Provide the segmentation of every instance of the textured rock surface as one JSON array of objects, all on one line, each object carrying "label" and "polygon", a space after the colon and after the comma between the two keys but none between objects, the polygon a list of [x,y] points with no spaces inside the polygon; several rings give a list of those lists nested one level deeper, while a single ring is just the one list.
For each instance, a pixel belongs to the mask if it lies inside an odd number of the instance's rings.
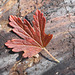
[{"label": "textured rock surface", "polygon": [[[25,18],[21,16],[23,16],[31,22],[33,18],[32,18],[34,11],[32,10],[36,10],[39,6],[40,7],[39,10],[40,10],[44,13],[44,17],[45,15],[47,21],[46,24],[45,32],[48,34],[48,33],[52,33],[54,36],[50,43],[48,44],[46,48],[50,51],[49,52],[59,60],[61,61],[60,64],[58,64],[51,60],[51,59],[48,54],[44,52],[46,51],[42,51],[39,55],[40,55],[40,62],[36,64],[35,64],[30,68],[26,69],[27,74],[29,75],[75,75],[75,57],[75,25],[75,0],[46,0],[48,1],[41,0],[37,0],[33,1],[29,0],[1,0],[0,3],[0,35],[0,75],[8,75],[9,73],[9,71],[15,63],[19,58],[19,55],[20,54],[9,51],[12,50],[7,48],[4,46],[4,44],[8,39],[19,38],[17,35],[12,32],[8,32],[12,29],[7,26],[8,22],[8,16],[11,15],[16,15],[20,17]],[[24,68],[25,63],[23,65],[23,63],[18,65],[18,71],[20,74],[21,75],[23,74],[24,75],[26,74],[25,71],[25,66]],[[21,73],[20,69],[23,69],[23,72]],[[34,60],[32,59],[29,60],[30,63],[30,60]],[[16,71],[15,74],[17,75]],[[33,7],[37,6],[36,7],[36,8]],[[32,65],[31,63],[30,66]],[[42,1],[44,2],[41,2]],[[26,15],[28,16],[25,16]],[[20,68],[19,67],[20,66]]]},{"label": "textured rock surface", "polygon": [[1,1],[0,10],[0,20],[7,20],[9,15],[17,15],[18,13],[18,5],[17,0],[1,0],[0,3]]},{"label": "textured rock surface", "polygon": [[21,16],[25,16],[26,15],[32,11],[36,8],[36,9],[41,6],[42,6],[42,0],[20,0],[20,7],[21,11],[20,9],[21,15]]}]

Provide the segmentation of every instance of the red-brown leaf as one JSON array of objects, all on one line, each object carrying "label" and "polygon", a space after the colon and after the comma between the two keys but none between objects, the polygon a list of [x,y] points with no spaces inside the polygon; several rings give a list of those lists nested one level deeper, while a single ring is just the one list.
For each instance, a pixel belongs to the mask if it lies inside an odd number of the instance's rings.
[{"label": "red-brown leaf", "polygon": [[4,44],[7,46],[9,47],[7,48],[13,48],[12,51],[17,52],[24,51],[24,52],[23,56],[26,57],[31,57],[35,55],[41,51],[44,47],[47,47],[45,46],[49,43],[53,36],[52,34],[47,34],[49,35],[45,34],[45,24],[46,20],[44,16],[43,17],[43,13],[41,13],[38,9],[35,13],[35,15],[33,15],[34,20],[33,21],[33,27],[31,26],[29,22],[28,22],[25,18],[23,23],[20,18],[15,17],[17,16],[13,16],[11,15],[9,19],[10,20],[9,24],[11,24],[9,25],[13,27],[13,31],[22,38],[24,39],[17,39],[9,40]]}]

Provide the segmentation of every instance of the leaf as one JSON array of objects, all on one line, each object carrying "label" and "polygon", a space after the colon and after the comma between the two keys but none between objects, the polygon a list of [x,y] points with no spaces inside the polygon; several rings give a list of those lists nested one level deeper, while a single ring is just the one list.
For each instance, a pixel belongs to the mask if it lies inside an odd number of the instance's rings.
[{"label": "leaf", "polygon": [[35,15],[33,15],[34,20],[32,21],[33,25],[33,27],[31,26],[29,22],[25,19],[24,19],[23,23],[20,18],[15,17],[17,16],[13,16],[11,15],[9,19],[11,21],[9,22],[10,26],[14,27],[13,28],[13,32],[14,32],[22,38],[24,39],[15,39],[9,40],[4,44],[7,46],[9,47],[7,48],[13,48],[12,51],[17,52],[24,51],[23,57],[31,57],[35,55],[41,51],[43,48],[55,61],[60,62],[52,56],[45,48],[48,43],[49,43],[53,36],[52,34],[47,34],[49,35],[45,34],[45,26],[46,20],[44,16],[43,17],[43,13],[41,13],[38,9],[35,13]]}]

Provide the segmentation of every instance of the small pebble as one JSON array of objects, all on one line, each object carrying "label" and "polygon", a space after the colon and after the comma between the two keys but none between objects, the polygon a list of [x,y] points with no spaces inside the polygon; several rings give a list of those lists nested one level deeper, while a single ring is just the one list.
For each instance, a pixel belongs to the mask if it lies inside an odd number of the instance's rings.
[{"label": "small pebble", "polygon": [[32,62],[27,66],[30,67],[33,65],[33,62]]},{"label": "small pebble", "polygon": [[37,54],[35,55],[33,56],[37,58],[39,57],[39,54]]},{"label": "small pebble", "polygon": [[60,74],[58,73],[60,72],[56,72],[56,75]]}]

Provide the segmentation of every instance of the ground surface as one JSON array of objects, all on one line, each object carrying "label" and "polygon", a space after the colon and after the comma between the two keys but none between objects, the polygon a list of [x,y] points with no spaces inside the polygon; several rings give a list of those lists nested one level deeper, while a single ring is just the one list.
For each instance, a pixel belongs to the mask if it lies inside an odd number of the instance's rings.
[{"label": "ground surface", "polygon": [[[39,2],[42,0],[36,0],[34,4],[34,1],[28,0],[30,1],[26,3],[21,0],[5,0],[1,0],[0,3],[0,8],[1,6],[0,13],[0,75],[8,75],[10,71],[10,75],[43,75],[75,75],[75,0],[50,0]],[[34,12],[37,8],[43,12],[45,17],[46,17],[46,24],[45,31],[47,34],[50,33],[54,35],[54,36],[50,43],[46,47],[51,54],[57,58],[60,62],[59,64],[54,62],[51,57],[49,57],[45,51],[43,51],[39,54],[40,56],[39,58],[35,59],[36,58],[25,59],[20,63],[18,65],[15,72],[13,66],[18,59],[20,58],[21,54],[22,53],[15,53],[11,51],[11,50],[4,46],[4,44],[8,39],[19,38],[17,35],[12,32],[8,32],[12,29],[11,28],[7,26],[9,21],[8,20],[8,16],[11,15],[15,15],[20,17],[23,18],[21,19],[26,18],[31,22],[33,18],[32,17],[34,13]],[[30,3],[29,7],[25,5],[28,3],[29,5]],[[33,2],[33,5],[30,4],[32,4]],[[25,7],[25,11],[24,9]],[[34,5],[34,8],[33,6]],[[29,67],[31,68],[28,68]],[[10,70],[11,69],[11,72]]]}]

